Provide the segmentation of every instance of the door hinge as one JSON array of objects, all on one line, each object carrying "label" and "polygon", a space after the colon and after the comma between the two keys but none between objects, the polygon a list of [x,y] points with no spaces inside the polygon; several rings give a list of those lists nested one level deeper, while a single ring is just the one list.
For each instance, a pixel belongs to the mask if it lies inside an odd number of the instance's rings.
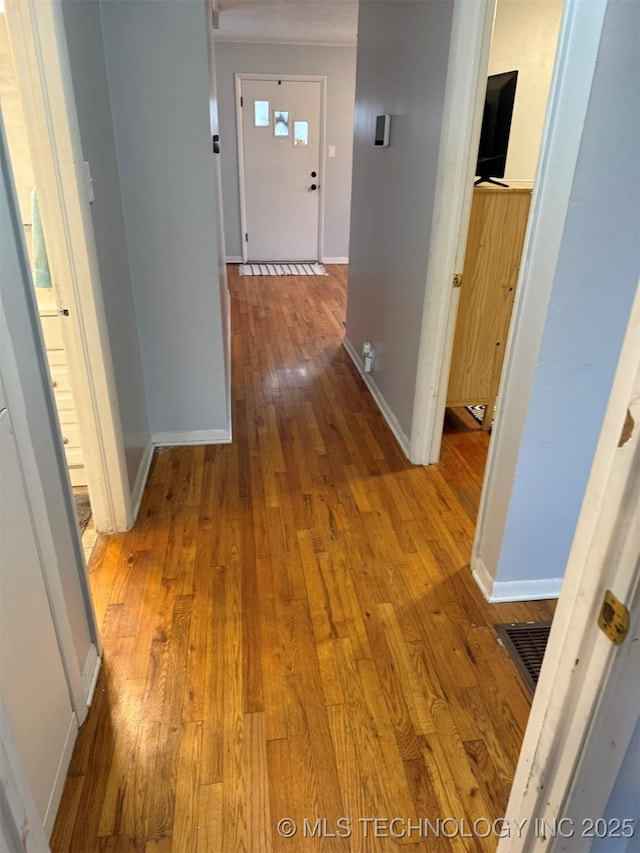
[{"label": "door hinge", "polygon": [[245,242],[248,242],[248,233],[245,233]]},{"label": "door hinge", "polygon": [[69,310],[65,308],[62,308],[58,310],[58,315],[68,317],[69,315]]},{"label": "door hinge", "polygon": [[614,645],[620,645],[624,640],[627,635],[629,628],[629,612],[627,608],[614,594],[611,590],[606,590],[598,619],[598,624],[600,628]]},{"label": "door hinge", "polygon": [[243,107],[243,96],[240,96],[240,107]]},{"label": "door hinge", "polygon": [[461,273],[456,273],[453,277],[453,288],[459,288],[462,286],[463,278],[463,274]]}]

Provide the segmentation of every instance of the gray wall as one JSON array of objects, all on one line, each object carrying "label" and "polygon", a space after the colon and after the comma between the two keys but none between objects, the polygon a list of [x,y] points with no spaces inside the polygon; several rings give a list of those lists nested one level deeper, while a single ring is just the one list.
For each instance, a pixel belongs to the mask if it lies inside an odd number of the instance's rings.
[{"label": "gray wall", "polygon": [[[608,7],[561,249],[510,497],[503,540],[498,553],[480,554],[489,569],[496,566],[495,581],[533,580],[563,577],[640,273],[637,226],[640,221],[640,104],[637,95],[637,82],[640,77],[640,4],[612,0]],[[509,482],[501,485],[508,495]]]},{"label": "gray wall", "polygon": [[105,0],[100,4],[107,74],[121,184],[122,199],[142,357],[151,432],[229,431],[218,271],[217,224],[217,192],[209,122],[209,87],[205,3],[199,2],[128,0]]},{"label": "gray wall", "polygon": [[325,190],[325,205],[324,258],[347,258],[349,253],[349,226],[353,132],[356,47],[332,47],[216,42],[216,61],[222,153],[221,157],[222,169],[226,248],[228,256],[242,256],[234,74],[238,72],[327,75],[326,144],[336,146],[336,158],[326,159]]},{"label": "gray wall", "polygon": [[[381,2],[360,3],[357,67],[349,287],[347,317],[347,336],[358,351],[364,339],[373,342],[376,354],[373,378],[405,434],[410,434],[432,218],[453,2]],[[391,113],[391,140],[389,148],[375,148],[373,143],[376,114]]]},{"label": "gray wall", "polygon": [[91,211],[123,433],[130,486],[134,486],[144,448],[149,438],[149,428],[138,331],[135,312],[127,242],[125,232],[120,185],[103,47],[99,4],[93,0],[63,0],[63,13],[83,155],[89,161],[94,184],[95,200],[91,206]]}]

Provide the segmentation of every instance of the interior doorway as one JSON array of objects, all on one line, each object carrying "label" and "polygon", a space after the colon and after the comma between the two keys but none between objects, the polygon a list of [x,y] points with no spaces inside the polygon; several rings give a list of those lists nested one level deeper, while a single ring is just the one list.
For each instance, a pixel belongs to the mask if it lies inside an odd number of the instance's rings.
[{"label": "interior doorway", "polygon": [[[83,161],[60,9],[51,2],[32,4],[8,0],[2,19],[8,35],[9,57],[24,118],[24,127],[33,175],[25,180],[30,192],[36,186],[38,212],[46,228],[46,259],[52,286],[36,288],[39,314],[41,301],[46,319],[43,334],[47,348],[57,351],[54,362],[64,350],[65,365],[55,365],[60,386],[61,403],[67,407],[61,419],[61,436],[68,438],[64,447],[82,451],[82,465],[91,494],[91,511],[99,532],[121,532],[133,524],[133,508],[106,325],[90,208],[91,186],[88,165]],[[71,398],[77,419],[77,431],[71,429],[69,410]],[[76,451],[67,458],[78,471],[79,457]],[[77,477],[70,473],[70,483]]]},{"label": "interior doorway", "polygon": [[3,13],[0,17],[0,95],[3,119],[29,262],[45,349],[70,482],[73,490],[77,521],[86,547],[95,542],[95,525],[92,520],[89,486],[76,405],[73,390],[59,309],[59,301],[50,267],[45,237],[46,226],[42,222],[29,140],[16,73],[12,58],[6,17]]},{"label": "interior doorway", "polygon": [[[577,0],[565,0],[531,212],[499,395],[499,412],[492,435],[471,557],[471,570],[484,595],[492,602],[558,597],[562,577],[535,577],[497,578],[510,505],[511,487],[517,472],[520,437],[525,429],[550,299],[552,295],[593,80],[593,68],[599,49],[605,3],[581,5]],[[493,1],[456,10],[449,68],[457,69],[447,93],[442,149],[447,154],[437,181],[448,191],[438,193],[438,228],[430,249],[435,262],[429,268],[411,442],[413,462],[438,462],[456,310],[455,290],[449,287],[455,269],[461,269],[464,253],[459,240],[460,230],[468,220],[472,188],[470,178],[477,146],[490,42]],[[437,404],[418,391],[433,388]]]},{"label": "interior doorway", "polygon": [[[517,70],[517,83],[504,170],[496,175],[505,185],[478,186],[473,189],[469,227],[461,236],[464,246],[464,264],[446,395],[447,415],[444,426],[453,419],[469,428],[491,432],[501,378],[532,196],[564,2],[553,0],[543,3],[513,3],[497,0],[486,73],[493,79]],[[487,135],[483,125],[482,140]]]},{"label": "interior doorway", "polygon": [[316,261],[320,259],[322,211],[322,184],[323,174],[325,77],[310,77],[236,74],[239,170],[244,261]]}]

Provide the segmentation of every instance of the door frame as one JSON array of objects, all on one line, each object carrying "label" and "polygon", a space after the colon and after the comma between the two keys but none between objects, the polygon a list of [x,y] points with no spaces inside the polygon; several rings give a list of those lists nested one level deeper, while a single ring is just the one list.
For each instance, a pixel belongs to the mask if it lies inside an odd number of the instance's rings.
[{"label": "door frame", "polygon": [[477,146],[479,142],[496,0],[480,0],[470,3],[465,0],[454,0],[451,40],[445,89],[442,130],[439,150],[432,237],[430,246],[419,349],[409,451],[410,460],[415,464],[428,465],[439,461],[460,291],[453,284],[454,273],[462,273],[470,220]]},{"label": "door frame", "polygon": [[247,240],[242,238],[247,232],[246,197],[246,189],[244,159],[244,142],[241,99],[242,95],[242,81],[247,80],[279,80],[295,82],[319,82],[321,87],[320,100],[320,136],[319,140],[320,152],[319,162],[320,173],[318,207],[317,261],[321,260],[324,254],[324,222],[325,202],[324,183],[326,172],[326,97],[327,75],[311,75],[235,72],[235,84],[236,115],[237,129],[238,162],[240,202],[242,258],[244,264],[248,261]]},{"label": "door frame", "polygon": [[48,250],[79,424],[93,514],[97,529],[102,532],[118,532],[128,530],[133,523],[133,509],[105,314],[91,214],[86,171],[83,159],[61,4],[55,0],[6,0],[6,17],[27,130],[34,154],[32,158],[47,237]]},{"label": "door frame", "polygon": [[[574,835],[559,850],[584,850],[583,821],[596,820],[604,813],[638,720],[637,687],[640,676],[640,490],[637,473],[640,462],[640,285],[633,307],[565,575],[506,811],[510,821],[525,824],[521,835],[500,841],[499,853],[523,853],[558,849],[552,833],[536,832],[536,821],[566,820]],[[612,590],[630,613],[630,629],[621,645],[613,645],[597,625],[605,590]],[[623,435],[627,412],[635,423],[630,435]]]},{"label": "door frame", "polygon": [[[490,537],[497,539],[503,535],[508,504],[503,483],[512,482],[535,369],[558,258],[598,52],[607,0],[565,0],[528,226],[498,395],[498,404],[485,473],[471,561],[474,576],[488,598],[492,591],[491,574],[478,555]],[[433,237],[431,241],[410,441],[410,460],[417,464],[435,464],[439,459],[459,296],[452,285],[454,272],[462,271],[469,223],[475,158],[469,156],[478,145],[495,0],[480,0],[476,3],[455,0],[451,47],[445,101]]]}]

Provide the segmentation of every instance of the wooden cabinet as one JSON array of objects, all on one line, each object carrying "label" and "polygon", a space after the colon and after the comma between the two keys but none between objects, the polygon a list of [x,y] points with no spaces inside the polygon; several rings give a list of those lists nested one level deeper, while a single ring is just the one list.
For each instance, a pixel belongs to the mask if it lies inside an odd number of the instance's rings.
[{"label": "wooden cabinet", "polygon": [[476,187],[474,193],[450,375],[447,406],[487,405],[492,411],[497,395],[514,298],[531,198],[531,189],[490,187]]}]

